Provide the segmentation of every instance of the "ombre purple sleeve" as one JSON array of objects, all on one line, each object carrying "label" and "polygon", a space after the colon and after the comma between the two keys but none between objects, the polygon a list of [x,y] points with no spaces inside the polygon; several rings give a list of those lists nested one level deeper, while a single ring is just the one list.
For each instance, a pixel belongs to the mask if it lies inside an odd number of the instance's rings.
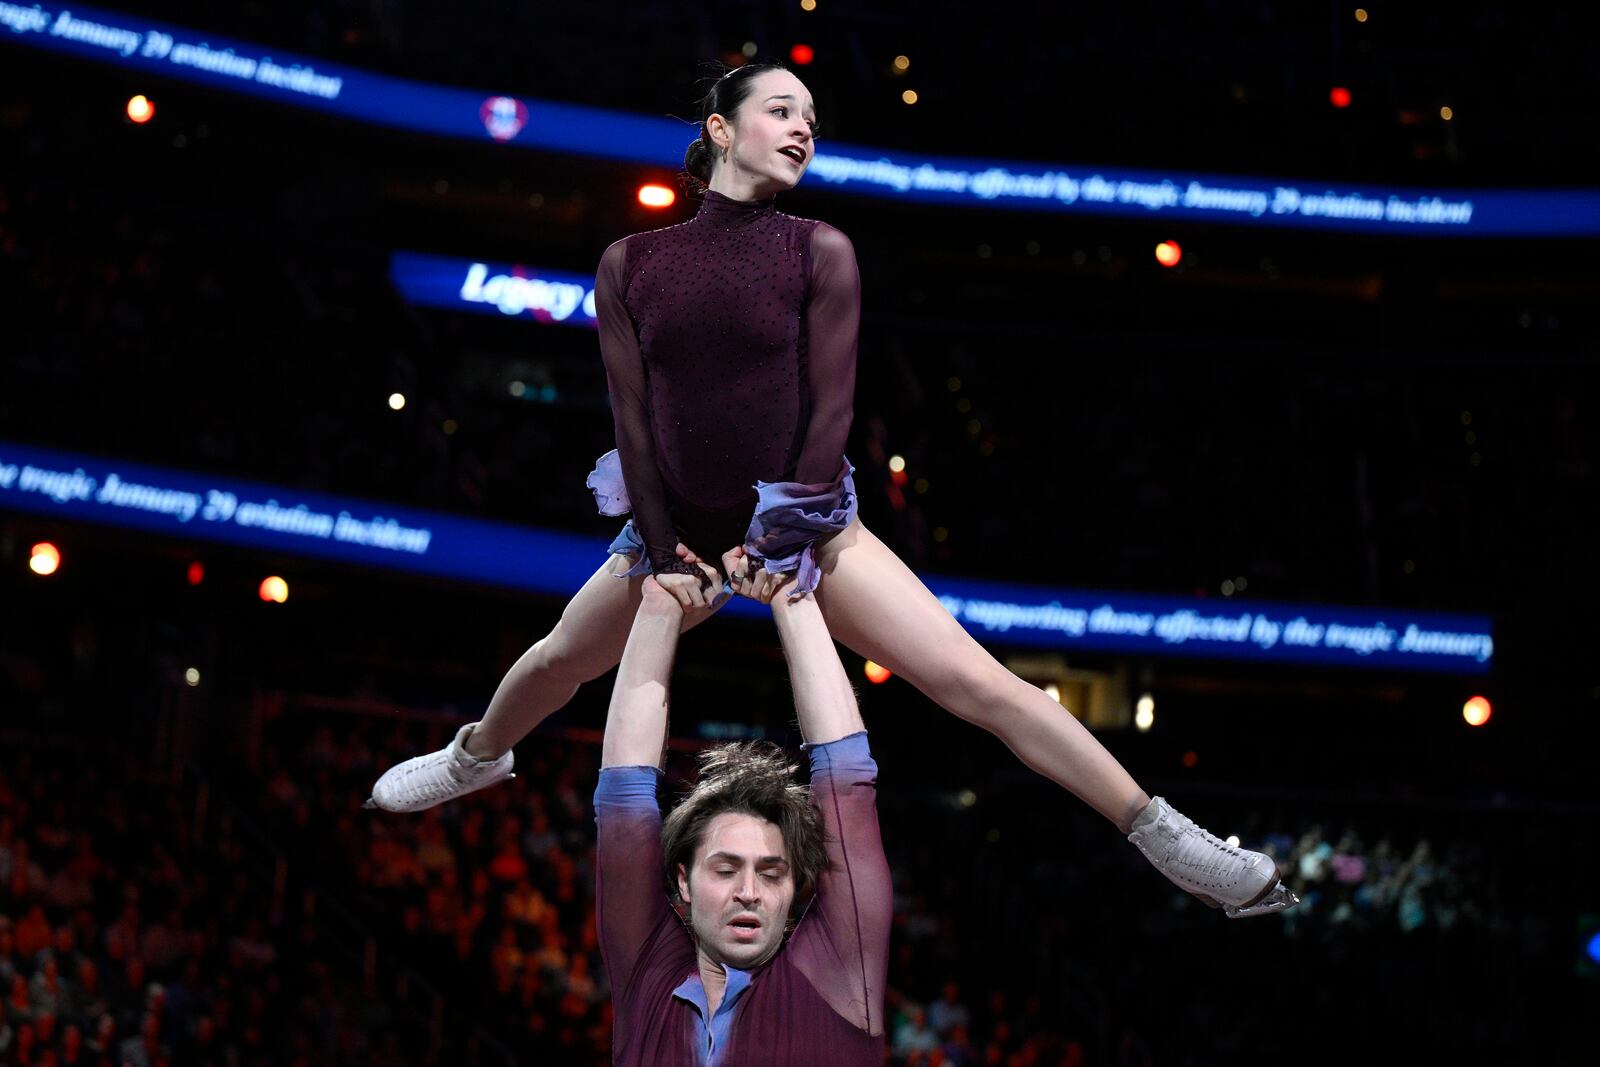
[{"label": "ombre purple sleeve", "polygon": [[611,244],[603,255],[596,276],[595,305],[613,415],[618,456],[635,526],[644,542],[654,574],[679,573],[701,575],[700,569],[676,556],[677,540],[656,455],[645,367],[635,327],[622,297],[626,289],[626,239]]},{"label": "ombre purple sleeve", "polygon": [[661,774],[657,768],[638,766],[602,767],[594,799],[597,828],[596,916],[600,948],[611,986],[621,996],[631,989],[634,970],[652,935],[671,912],[661,881],[661,815],[656,793]]},{"label": "ombre purple sleeve", "polygon": [[892,886],[876,811],[876,765],[871,756],[865,731],[835,741],[807,747],[811,762],[811,791],[826,829],[829,869],[820,879],[815,900],[796,929],[788,946],[797,966],[834,1011],[860,1029],[875,1036],[885,1033],[883,1010],[892,917]]}]

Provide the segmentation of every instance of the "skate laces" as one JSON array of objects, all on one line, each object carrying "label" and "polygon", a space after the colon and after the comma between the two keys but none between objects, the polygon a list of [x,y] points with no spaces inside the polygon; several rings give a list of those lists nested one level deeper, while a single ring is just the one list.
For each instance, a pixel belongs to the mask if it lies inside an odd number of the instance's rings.
[{"label": "skate laces", "polygon": [[1249,866],[1246,849],[1230,845],[1186,818],[1181,816],[1175,827],[1177,839],[1172,854],[1173,862],[1189,870],[1232,882],[1237,880]]},{"label": "skate laces", "polygon": [[449,796],[467,782],[447,750],[446,750],[423,758],[411,767],[404,769],[399,791],[404,792],[408,802],[436,800]]},{"label": "skate laces", "polygon": [[424,782],[418,787],[419,799],[433,800],[453,796],[464,788],[474,787],[480,780],[492,777],[505,761],[505,756],[492,760],[481,760],[468,756],[470,763],[463,763],[447,749],[433,755],[433,759],[408,772],[407,781],[419,775],[425,775]]}]

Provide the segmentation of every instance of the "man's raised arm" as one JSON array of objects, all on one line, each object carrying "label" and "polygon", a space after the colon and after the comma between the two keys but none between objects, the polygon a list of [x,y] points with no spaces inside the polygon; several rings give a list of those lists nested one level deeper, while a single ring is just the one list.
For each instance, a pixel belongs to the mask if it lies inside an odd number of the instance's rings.
[{"label": "man's raised arm", "polygon": [[[620,1005],[630,993],[634,971],[645,948],[665,923],[675,923],[663,889],[660,835],[661,817],[657,795],[668,720],[668,695],[675,652],[686,615],[678,601],[649,577],[644,583],[644,597],[633,622],[613,691],[604,734],[601,771],[594,802],[598,832],[596,901],[600,947],[611,985]],[[626,1010],[618,1010],[618,1045],[631,1039],[625,1028]]]},{"label": "man's raised arm", "polygon": [[801,731],[808,746],[822,745],[865,730],[855,696],[816,600],[810,595],[793,600],[781,594],[772,600],[774,619],[788,660],[796,711]]},{"label": "man's raised arm", "polygon": [[819,881],[816,898],[789,944],[799,967],[836,1013],[873,1036],[884,1033],[883,1005],[892,917],[892,890],[876,812],[877,766],[871,755],[856,699],[815,598],[809,594],[794,600],[781,594],[772,599],[774,618],[788,658],[796,711],[811,762],[811,790],[826,830],[829,868]]},{"label": "man's raised arm", "polygon": [[679,602],[650,578],[644,584],[644,597],[633,622],[615,682],[606,721],[601,767],[660,767],[662,760],[667,729],[670,680],[684,612]]}]

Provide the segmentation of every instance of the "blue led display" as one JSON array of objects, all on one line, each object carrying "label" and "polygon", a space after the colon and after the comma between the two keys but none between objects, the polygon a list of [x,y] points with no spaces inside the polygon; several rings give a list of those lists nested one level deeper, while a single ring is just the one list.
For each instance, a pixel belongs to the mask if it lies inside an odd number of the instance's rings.
[{"label": "blue led display", "polygon": [[403,251],[392,254],[390,272],[393,283],[407,301],[417,305],[467,311],[513,318],[525,318],[540,322],[597,328],[592,277],[513,264],[498,264]]},{"label": "blue led display", "polygon": [[[1416,235],[1507,236],[1600,235],[1600,189],[1421,189],[1122,169],[1093,166],[935,156],[823,141],[805,180],[806,186],[906,202],[1272,226]],[[684,121],[410,81],[91,7],[0,3],[0,39],[337,114],[357,121],[439,135],[677,169],[694,127]]]},{"label": "blue led display", "polygon": [[[566,596],[572,595],[603,561],[609,536],[579,536],[218,477],[0,442],[0,508],[197,539]],[[924,577],[937,597],[968,630],[985,643],[1139,655],[1237,659],[1479,674],[1489,671],[1494,649],[1490,619],[1479,616],[1332,606],[1226,602],[1120,593],[1031,587],[930,575]],[[761,617],[768,609],[738,597],[723,610],[738,615]]]}]

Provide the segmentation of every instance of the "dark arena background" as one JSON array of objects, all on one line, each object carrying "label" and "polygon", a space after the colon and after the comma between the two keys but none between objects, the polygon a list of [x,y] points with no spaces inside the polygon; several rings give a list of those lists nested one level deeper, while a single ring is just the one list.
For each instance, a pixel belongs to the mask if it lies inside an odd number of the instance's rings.
[{"label": "dark arena background", "polygon": [[[1600,993],[1595,542],[1600,280],[1594,29],[1578,5],[1229,2],[1087,6],[783,0],[697,4],[135,3],[109,9],[0,2],[0,1062],[31,1065],[608,1064],[611,991],[595,945],[592,800],[610,678],[601,678],[518,747],[516,780],[418,816],[361,811],[376,773],[479,718],[501,675],[599,563],[620,520],[597,516],[584,476],[614,441],[589,299],[597,257],[612,240],[692,215],[676,174],[708,76],[755,56],[782,59],[812,88],[823,125],[812,171],[779,207],[837,225],[855,242],[865,294],[851,456],[864,519],[1004,662],[1085,721],[1149,791],[1277,859],[1305,903],[1289,914],[1232,922],[1175,890],[1090,809],[1023,767],[998,741],[847,654],[880,767],[880,813],[897,889],[889,995],[889,1063],[1022,1067],[1356,1063],[1593,1064]],[[679,657],[669,775],[716,739],[760,736],[799,746],[773,626],[745,603],[686,637]]]}]

